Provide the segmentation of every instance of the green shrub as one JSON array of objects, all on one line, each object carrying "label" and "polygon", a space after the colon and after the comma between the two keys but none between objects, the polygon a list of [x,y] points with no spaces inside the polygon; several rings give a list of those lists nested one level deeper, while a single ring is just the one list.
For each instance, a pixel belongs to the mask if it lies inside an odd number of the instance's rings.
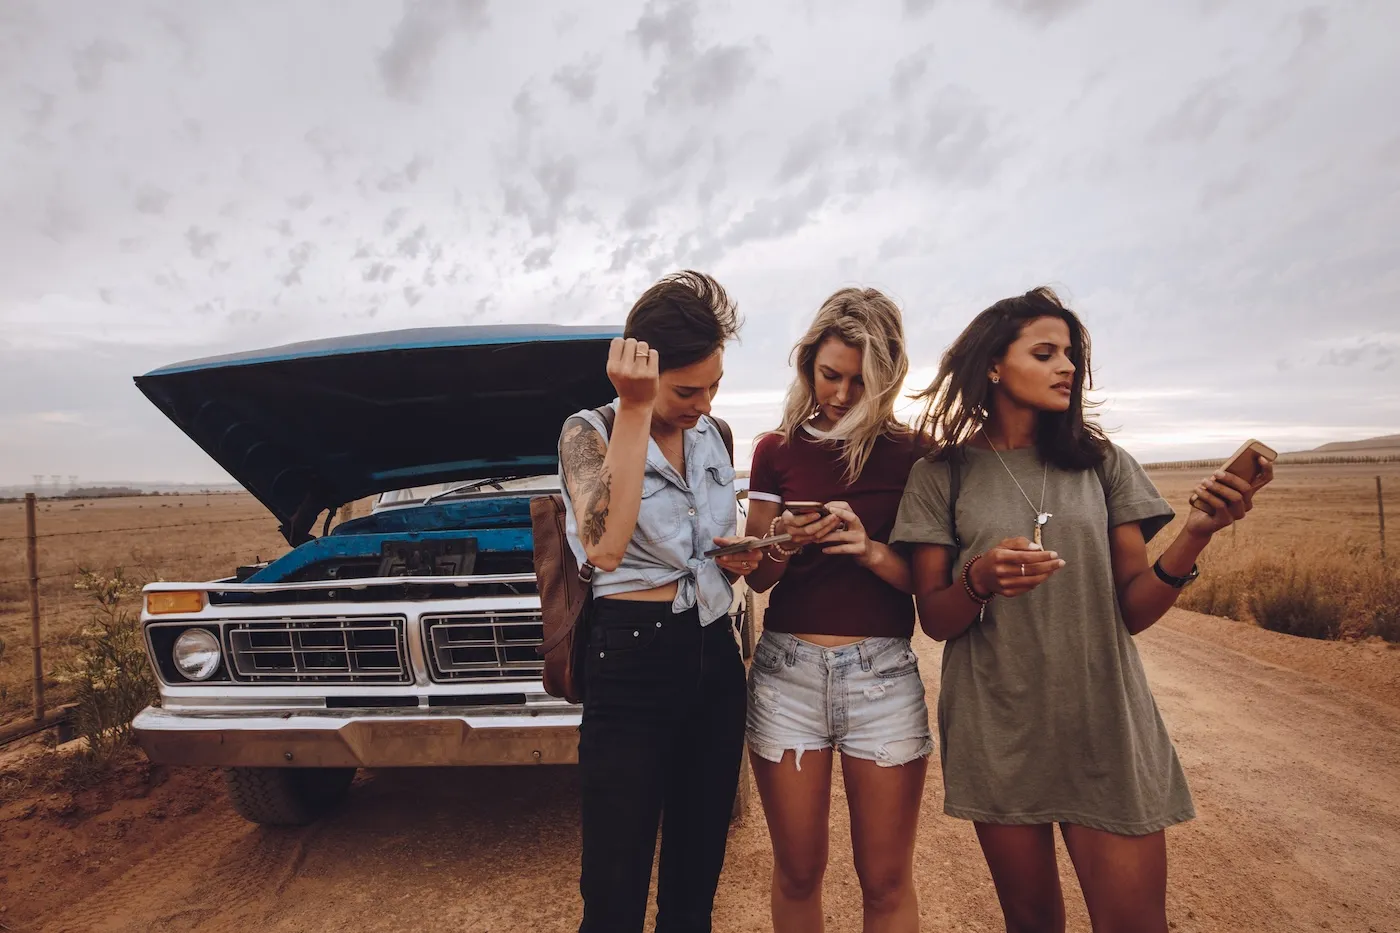
[{"label": "green shrub", "polygon": [[1260,566],[1255,576],[1254,587],[1249,600],[1252,615],[1261,627],[1274,631],[1302,637],[1331,640],[1339,637],[1345,613],[1343,601],[1323,592],[1310,574],[1300,572],[1293,566],[1285,568],[1270,564]]},{"label": "green shrub", "polygon": [[91,765],[104,766],[132,740],[132,718],[157,697],[157,690],[146,657],[138,616],[126,606],[128,599],[140,591],[139,584],[126,578],[121,568],[108,575],[82,570],[75,588],[88,592],[96,604],[88,626],[81,634],[77,655],[59,677],[73,686],[77,705],[75,722],[78,734],[87,741],[86,758]]}]

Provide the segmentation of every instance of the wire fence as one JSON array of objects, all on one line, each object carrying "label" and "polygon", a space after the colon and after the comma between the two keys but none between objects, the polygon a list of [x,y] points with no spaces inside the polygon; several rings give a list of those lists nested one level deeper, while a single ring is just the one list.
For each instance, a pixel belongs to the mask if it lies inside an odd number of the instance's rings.
[{"label": "wire fence", "polygon": [[[120,571],[135,584],[174,578],[206,580],[230,575],[237,566],[280,554],[285,548],[276,519],[246,499],[205,501],[209,511],[190,501],[129,503],[95,509],[99,499],[83,504],[56,498],[26,502],[16,530],[14,507],[7,508],[0,536],[0,723],[36,712],[32,698],[48,708],[67,699],[59,680],[66,664],[81,648],[84,630],[90,626],[94,604],[90,593],[79,592],[85,570],[105,577]],[[39,609],[38,644],[44,690],[34,683],[32,655],[34,646],[32,606],[37,599]],[[181,521],[173,514],[142,522],[124,511],[140,506],[179,509]],[[28,555],[31,546],[37,559],[31,568]],[[32,540],[25,524],[34,521]],[[237,514],[255,509],[258,514]]]}]

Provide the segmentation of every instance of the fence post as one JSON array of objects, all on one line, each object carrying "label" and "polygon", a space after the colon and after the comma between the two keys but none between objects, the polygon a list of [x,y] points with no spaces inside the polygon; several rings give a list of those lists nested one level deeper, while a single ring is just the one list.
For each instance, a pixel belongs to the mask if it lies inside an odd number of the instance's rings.
[{"label": "fence post", "polygon": [[1386,561],[1385,530],[1385,522],[1381,476],[1376,475],[1376,485],[1379,525],[1380,551],[1382,563]]},{"label": "fence post", "polygon": [[36,494],[31,492],[26,494],[25,501],[28,581],[33,652],[33,711],[35,720],[42,720],[44,716],[44,683],[41,642],[39,603],[36,516]]}]

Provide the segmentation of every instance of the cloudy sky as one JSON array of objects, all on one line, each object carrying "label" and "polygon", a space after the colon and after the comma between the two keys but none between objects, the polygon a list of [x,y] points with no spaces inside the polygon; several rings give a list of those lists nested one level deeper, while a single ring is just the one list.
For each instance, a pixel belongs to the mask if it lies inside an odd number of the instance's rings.
[{"label": "cloudy sky", "polygon": [[1251,434],[1286,450],[1400,430],[1400,59],[1394,52],[1400,5],[1384,0],[1301,3],[1290,0],[995,0],[490,2],[486,0],[275,0],[229,3],[2,0],[0,29],[0,485],[52,473],[95,479],[219,481],[224,475],[133,389],[131,376],[175,360],[335,334],[443,324],[514,321],[621,322],[633,297],[658,274],[687,265],[714,272],[737,297],[747,322],[717,405],[744,438],[775,424],[790,346],[827,293],[849,283],[883,288],[904,307],[918,379],[928,379],[944,346],[987,303],[1046,281],[1061,289],[1092,329],[1104,424],[1142,460],[1225,454]]}]

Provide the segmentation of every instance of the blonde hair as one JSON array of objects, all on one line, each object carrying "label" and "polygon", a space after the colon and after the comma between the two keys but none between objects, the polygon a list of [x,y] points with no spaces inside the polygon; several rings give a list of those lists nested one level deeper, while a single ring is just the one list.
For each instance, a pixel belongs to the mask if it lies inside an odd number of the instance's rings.
[{"label": "blonde hair", "polygon": [[909,433],[909,428],[894,417],[894,409],[909,369],[900,309],[887,296],[875,289],[842,288],[824,301],[807,332],[792,351],[797,373],[787,393],[782,421],[778,431],[790,444],[819,407],[814,384],[815,358],[820,347],[829,338],[837,339],[862,353],[861,369],[864,388],[860,401],[823,437],[830,442],[844,442],[845,482],[855,483],[880,435]]}]

